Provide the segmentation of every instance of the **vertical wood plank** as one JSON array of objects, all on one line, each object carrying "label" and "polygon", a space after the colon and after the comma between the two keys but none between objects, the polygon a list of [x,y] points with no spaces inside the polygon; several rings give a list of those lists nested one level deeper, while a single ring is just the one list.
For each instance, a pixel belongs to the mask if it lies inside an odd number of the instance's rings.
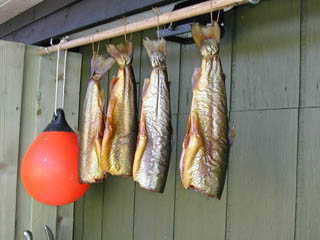
[{"label": "vertical wood plank", "polygon": [[22,94],[24,57],[25,51],[25,46],[22,44],[0,41],[0,134],[0,210],[0,239],[14,239],[15,229],[16,199],[16,194],[18,166],[18,156],[19,142],[20,124],[21,102]]},{"label": "vertical wood plank", "polygon": [[[224,193],[221,200],[212,199],[192,190],[185,190],[181,182],[180,171],[177,167],[176,178],[176,197],[174,238],[176,240],[182,240],[186,239],[193,240],[198,240],[200,235],[202,239],[217,239],[221,240],[224,239],[225,233],[225,222],[226,200],[226,194]],[[178,150],[177,161],[180,161],[182,143],[186,133],[188,114],[180,114],[178,121]]]},{"label": "vertical wood plank", "polygon": [[[92,54],[92,49],[90,53],[89,49],[90,50],[88,46],[85,47],[81,48],[79,52],[82,54],[82,62],[80,88],[79,111],[78,127],[79,126],[81,126],[81,122],[83,111],[82,113],[84,99],[85,97],[87,87],[90,75],[90,66]],[[73,239],[83,239],[84,221],[84,211],[85,199],[88,193],[87,191],[87,193],[76,202],[75,201],[74,212],[73,237]],[[91,185],[90,188],[92,187]]]},{"label": "vertical wood plank", "polygon": [[[81,65],[82,55],[70,53],[67,60],[66,84],[65,89],[65,102],[64,109],[66,116],[66,118],[71,128],[77,131],[78,127],[79,105],[79,100],[81,73]],[[57,214],[56,237],[57,240],[69,239],[71,240],[73,236],[74,205],[74,203],[63,206],[59,206],[57,210]]]},{"label": "vertical wood plank", "polygon": [[[135,185],[132,179],[132,177],[126,178],[109,175],[106,180],[105,178],[104,187],[103,215],[102,228],[103,234],[101,239],[132,239],[133,235],[134,197]],[[133,65],[133,69],[135,76],[137,82],[140,77],[140,64],[141,34],[137,33],[132,36],[132,40],[134,48]],[[111,80],[113,76],[117,76],[118,66],[116,63],[109,73],[109,79]],[[118,44],[124,42],[124,37],[121,37],[111,40],[111,44]],[[109,93],[108,98],[110,98]]]},{"label": "vertical wood plank", "polygon": [[135,208],[134,239],[141,240],[157,239],[166,240],[173,240],[174,216],[175,180],[175,176],[176,154],[176,139],[177,115],[172,115],[172,125],[174,130],[174,134],[172,146],[172,150],[170,163],[168,176],[166,185],[164,193],[161,194],[148,191],[141,189],[137,184],[136,193]]},{"label": "vertical wood plank", "polygon": [[248,5],[242,7],[237,9],[236,20],[236,32],[234,38],[234,51],[232,89],[233,94],[232,99],[232,110],[265,109],[297,107],[299,100],[299,85],[300,23],[300,0],[282,0],[280,5],[278,1],[263,1],[253,7]]},{"label": "vertical wood plank", "polygon": [[308,108],[306,109],[301,109],[299,116],[299,136],[298,157],[297,202],[296,225],[296,240],[311,239],[317,239],[320,234],[319,223],[320,225],[320,210],[319,203],[320,195],[319,186],[320,178],[319,174],[320,166],[319,159],[320,151],[319,147],[320,143],[320,131],[318,126],[320,115],[320,108]]},{"label": "vertical wood plank", "polygon": [[19,156],[19,169],[17,189],[17,204],[15,239],[20,240],[23,236],[23,231],[27,229],[31,229],[30,221],[31,215],[31,204],[32,198],[26,191],[21,181],[20,168],[24,155],[32,143],[36,136],[36,120],[38,104],[38,96],[39,92],[38,90],[39,80],[40,58],[37,52],[38,47],[30,46],[26,46],[24,62],[24,73],[23,80],[24,82],[23,87],[21,111],[21,123],[20,133]]},{"label": "vertical wood plank", "polygon": [[228,191],[228,211],[227,240],[268,239],[279,239],[288,240],[294,239],[295,211],[296,183],[297,127],[297,109],[283,110],[254,111],[244,112],[233,112],[232,117],[237,127],[237,137],[231,149],[231,156],[229,168]]},{"label": "vertical wood plank", "polygon": [[320,9],[319,1],[315,0],[310,0],[306,1],[301,1],[302,5],[301,44],[301,106],[304,107],[316,106],[320,106],[320,89],[319,91],[320,83],[319,75],[320,57],[320,48],[319,50],[320,39],[319,35],[320,35],[319,23],[320,19],[318,14]]},{"label": "vertical wood plank", "polygon": [[[173,235],[174,207],[175,179],[176,147],[176,126],[178,106],[179,79],[180,57],[180,45],[176,43],[167,42],[167,57],[166,59],[168,75],[170,86],[171,103],[172,123],[174,131],[173,138],[173,145],[167,181],[164,193],[160,194],[154,193],[141,189],[138,184],[136,185],[135,204],[134,233],[134,239],[172,239]],[[142,44],[141,63],[141,72],[144,76],[140,81],[140,90],[142,91],[144,80],[144,78],[150,77],[151,69],[151,65],[150,60]],[[156,34],[155,29],[150,29],[142,33],[143,38],[148,37],[152,39],[156,39]],[[139,105],[141,108],[141,93],[139,99]]]},{"label": "vertical wood plank", "polygon": [[[40,59],[39,88],[36,124],[36,135],[37,137],[51,120],[54,110],[54,96],[56,68],[56,54],[53,55],[43,56]],[[81,68],[81,55],[74,53],[68,53],[68,65],[66,85],[68,94],[70,94],[69,102],[65,99],[65,110],[67,119],[74,119],[70,124],[73,128],[76,124],[78,102],[70,99],[74,98],[78,98],[79,92],[79,88],[73,88],[79,84],[73,81],[80,81],[79,76],[79,72]],[[45,225],[49,226],[56,235],[57,207],[52,206],[48,206],[34,200],[31,200],[31,229],[35,238],[44,238],[45,236],[43,228]],[[62,76],[63,66],[63,61],[60,61],[59,76]],[[57,107],[61,106],[60,103],[61,88],[59,88],[58,103]],[[62,225],[58,224],[60,230],[64,232],[68,231],[72,236],[72,231],[68,230],[62,230]],[[72,226],[72,225],[69,219],[67,226]],[[62,81],[60,81],[58,85],[62,86]],[[68,219],[67,215],[65,219]]]},{"label": "vertical wood plank", "polygon": [[[100,183],[96,184],[92,184],[86,195],[77,202],[75,206],[74,238],[75,239],[101,239],[102,235],[103,208],[104,188],[104,183]],[[83,54],[83,56],[80,93],[79,126],[81,125],[81,121],[83,112],[83,104],[87,89],[88,84],[90,77],[91,66],[92,50],[92,45],[88,45],[81,48],[80,50]],[[100,81],[100,85],[104,92],[107,100],[108,94],[108,74],[105,74]],[[110,41],[102,41],[99,45],[99,54],[106,56],[105,44]],[[98,44],[95,44],[95,52],[98,48]],[[108,105],[106,100],[105,107]]]}]

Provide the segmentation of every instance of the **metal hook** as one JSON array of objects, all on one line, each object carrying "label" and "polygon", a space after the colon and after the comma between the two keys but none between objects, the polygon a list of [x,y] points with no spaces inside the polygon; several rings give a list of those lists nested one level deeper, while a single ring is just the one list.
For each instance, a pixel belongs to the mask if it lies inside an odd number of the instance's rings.
[{"label": "metal hook", "polygon": [[249,0],[250,3],[255,5],[256,4],[257,4],[261,1],[259,0]]},{"label": "metal hook", "polygon": [[31,232],[32,231],[26,230],[24,232],[24,236],[26,240],[33,240],[33,236]]}]

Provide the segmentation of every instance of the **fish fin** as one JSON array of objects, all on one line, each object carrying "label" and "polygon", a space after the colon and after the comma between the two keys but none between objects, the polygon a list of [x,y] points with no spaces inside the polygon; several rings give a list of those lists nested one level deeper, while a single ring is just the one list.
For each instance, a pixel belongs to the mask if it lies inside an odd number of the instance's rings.
[{"label": "fish fin", "polygon": [[194,90],[197,83],[200,78],[201,70],[201,68],[197,68],[197,66],[194,70],[194,72],[192,78],[192,87]]},{"label": "fish fin", "polygon": [[110,89],[110,96],[112,94],[112,90],[113,90],[116,83],[119,79],[118,77],[113,76],[111,80]]},{"label": "fish fin", "polygon": [[139,131],[137,145],[135,154],[134,158],[133,169],[133,178],[135,182],[137,180],[137,176],[141,163],[143,155],[147,145],[148,139],[148,138],[145,121],[145,117],[143,113],[142,113],[139,127]]},{"label": "fish fin", "polygon": [[193,38],[198,47],[201,49],[202,41],[210,38],[214,38],[219,44],[221,37],[221,32],[219,24],[216,22],[214,22],[213,25],[211,25],[203,26],[203,25],[198,23],[194,24],[191,24],[191,30]]},{"label": "fish fin", "polygon": [[111,149],[113,134],[114,136],[113,125],[113,120],[112,118],[114,109],[116,102],[114,97],[111,97],[111,98],[108,105],[107,113],[105,123],[104,134],[103,132],[102,149],[101,155],[102,163],[101,167],[102,166],[104,173],[109,172],[110,170],[110,166],[109,157]]},{"label": "fish fin", "polygon": [[159,40],[151,40],[147,37],[143,39],[143,44],[147,52],[149,57],[151,57],[154,52],[159,52],[164,56],[166,56],[167,52],[166,51],[166,42],[164,38],[162,38]]},{"label": "fish fin", "polygon": [[128,41],[125,42],[117,45],[109,44],[107,44],[106,47],[108,52],[117,62],[120,66],[125,66],[131,63],[132,61],[134,50],[132,42]]},{"label": "fish fin", "polygon": [[106,58],[103,56],[99,55],[95,52],[94,51],[93,56],[91,62],[91,76],[95,78],[96,79],[100,80],[103,75],[112,67],[115,62],[115,61],[112,57]]},{"label": "fish fin", "polygon": [[146,94],[146,92],[149,86],[150,82],[150,78],[145,78],[143,88],[143,93],[142,97],[144,97]]},{"label": "fish fin", "polygon": [[229,128],[228,133],[228,138],[230,146],[233,145],[236,135],[235,125],[233,121],[232,126],[233,127]]},{"label": "fish fin", "polygon": [[186,189],[190,188],[192,179],[192,174],[190,170],[191,170],[195,157],[199,150],[202,145],[201,137],[200,137],[198,133],[199,121],[197,113],[191,112],[188,121],[188,131],[185,140],[189,142],[186,145],[184,142],[184,150],[181,161],[183,161],[181,166],[180,166],[182,171],[181,176],[183,184]]}]

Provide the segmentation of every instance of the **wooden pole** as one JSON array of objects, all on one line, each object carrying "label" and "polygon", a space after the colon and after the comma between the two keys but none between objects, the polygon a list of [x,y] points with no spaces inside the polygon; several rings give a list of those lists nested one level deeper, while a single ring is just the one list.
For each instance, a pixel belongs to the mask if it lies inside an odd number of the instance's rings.
[{"label": "wooden pole", "polygon": [[[248,3],[250,0],[213,0],[204,2],[180,9],[175,11],[162,14],[158,16],[153,17],[136,22],[128,24],[124,27],[125,26],[118,27],[100,32],[87,36],[76,39],[60,44],[60,50],[68,49],[85,45],[95,42],[113,38],[124,35],[125,31],[127,34],[144,30],[149,28],[156,27],[158,23],[162,25],[188,18],[199,15],[205,14],[214,11],[229,7]],[[54,45],[47,48],[41,48],[38,52],[39,55],[43,55],[54,52],[58,51],[58,45]]]}]

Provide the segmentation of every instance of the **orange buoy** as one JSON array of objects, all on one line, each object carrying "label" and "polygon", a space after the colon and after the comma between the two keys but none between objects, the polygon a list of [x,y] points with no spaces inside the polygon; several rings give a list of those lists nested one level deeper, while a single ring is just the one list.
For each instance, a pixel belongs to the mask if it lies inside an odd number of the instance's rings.
[{"label": "orange buoy", "polygon": [[78,171],[79,165],[79,146],[77,136],[69,126],[65,119],[64,113],[62,109],[57,109],[57,115],[54,115],[52,122],[47,127],[37,138],[30,147],[24,157],[21,168],[21,175],[24,186],[29,194],[35,199],[45,204],[52,205],[63,205],[71,203],[80,198],[88,189],[90,185],[86,184],[80,184]]}]

